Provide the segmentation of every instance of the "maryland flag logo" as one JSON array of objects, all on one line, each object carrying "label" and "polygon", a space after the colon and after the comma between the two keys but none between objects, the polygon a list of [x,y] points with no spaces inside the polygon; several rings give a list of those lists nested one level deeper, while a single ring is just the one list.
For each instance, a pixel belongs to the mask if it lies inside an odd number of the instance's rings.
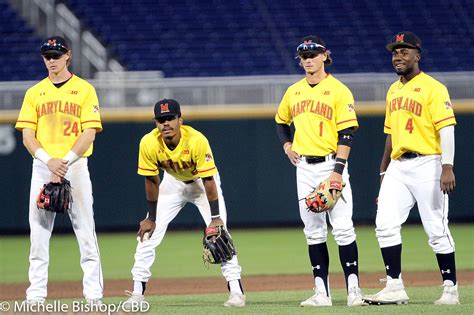
[{"label": "maryland flag logo", "polygon": [[212,160],[212,155],[209,153],[208,152],[205,156],[205,161],[208,162],[211,160]]},{"label": "maryland flag logo", "polygon": [[99,106],[97,105],[93,105],[93,111],[94,113],[98,113],[99,111]]},{"label": "maryland flag logo", "polygon": [[348,107],[348,111],[350,112],[354,112],[355,111],[354,104],[353,105],[352,103],[347,105]]},{"label": "maryland flag logo", "polygon": [[451,109],[452,107],[452,105],[450,101],[445,101],[447,102],[444,102],[446,110],[447,109]]}]

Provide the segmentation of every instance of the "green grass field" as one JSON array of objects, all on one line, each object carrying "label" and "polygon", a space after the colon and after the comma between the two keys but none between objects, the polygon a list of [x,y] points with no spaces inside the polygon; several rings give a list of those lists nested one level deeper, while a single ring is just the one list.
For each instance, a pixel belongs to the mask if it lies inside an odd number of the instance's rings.
[{"label": "green grass field", "polygon": [[[239,253],[239,259],[243,268],[243,278],[247,275],[308,274],[310,270],[305,242],[302,230],[295,228],[267,229],[231,230]],[[227,297],[227,293],[199,295],[149,296],[148,300],[151,304],[150,314],[207,314],[211,313],[228,314],[301,314],[315,312],[315,309],[304,309],[299,307],[299,302],[312,294],[310,289],[301,291],[247,292],[247,308],[227,310],[221,306]],[[220,269],[211,267],[208,271],[203,265],[201,258],[201,232],[196,230],[188,232],[168,232],[157,252],[157,259],[152,270],[154,278],[179,277],[197,277],[220,276]],[[440,295],[442,288],[438,286],[423,288],[406,288],[411,299],[410,304],[405,306],[374,306],[352,309],[345,307],[346,295],[345,290],[332,290],[334,307],[316,310],[321,314],[376,314],[380,313],[401,314],[411,313],[415,314],[448,312],[452,314],[471,314],[474,307],[474,285],[460,285],[462,306],[436,306],[432,304]],[[115,234],[104,233],[98,235],[102,258],[104,277],[108,279],[130,279],[136,240],[133,233]],[[53,235],[50,248],[51,257],[49,277],[50,281],[77,280],[82,279],[82,272],[80,268],[78,247],[74,235]],[[0,283],[27,282],[27,277],[29,246],[29,238],[25,236],[4,237],[0,237]],[[403,271],[433,271],[438,270],[435,257],[427,242],[427,238],[421,226],[413,225],[402,228],[403,244]],[[359,249],[361,272],[383,272],[383,263],[374,233],[373,227],[356,227]],[[451,225],[451,230],[456,243],[457,269],[462,270],[474,270],[474,225]],[[330,236],[328,242],[331,260],[330,272],[341,272],[336,244]],[[105,303],[118,303],[123,297],[104,299]],[[373,293],[377,289],[366,289],[365,293]]]}]

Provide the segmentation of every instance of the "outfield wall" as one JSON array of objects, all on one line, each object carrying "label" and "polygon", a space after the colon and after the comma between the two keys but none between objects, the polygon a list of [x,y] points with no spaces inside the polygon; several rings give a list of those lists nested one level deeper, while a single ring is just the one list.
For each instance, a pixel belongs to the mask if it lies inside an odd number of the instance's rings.
[{"label": "outfield wall", "polygon": [[[276,134],[273,118],[274,108],[247,109],[244,114],[239,110],[202,109],[194,108],[183,108],[185,123],[203,132],[210,141],[221,176],[222,186],[228,209],[230,226],[280,226],[300,224],[297,206],[295,170],[284,154]],[[128,112],[103,112],[104,131],[96,137],[94,153],[89,162],[94,192],[94,204],[97,230],[126,230],[135,229],[146,208],[142,177],[136,174],[139,139],[154,127],[147,110]],[[31,170],[31,158],[22,144],[21,134],[13,129],[14,113],[3,113],[0,128],[0,163],[2,179],[0,183],[2,214],[0,222],[0,233],[20,233],[28,231],[28,201]],[[374,223],[376,208],[375,201],[379,184],[379,164],[383,149],[385,137],[383,133],[383,106],[375,109],[363,109],[358,110],[360,127],[356,134],[349,162],[349,168],[354,196],[354,220],[358,223]],[[457,183],[456,190],[451,196],[450,220],[459,222],[474,221],[474,193],[471,183],[474,176],[474,160],[472,131],[474,124],[474,115],[471,111],[472,105],[457,111],[455,172]],[[194,207],[187,206],[170,226],[174,228],[197,227],[202,226],[199,214]],[[69,231],[69,221],[63,217],[57,217],[57,231]],[[413,210],[409,220],[418,220],[417,212]]]}]

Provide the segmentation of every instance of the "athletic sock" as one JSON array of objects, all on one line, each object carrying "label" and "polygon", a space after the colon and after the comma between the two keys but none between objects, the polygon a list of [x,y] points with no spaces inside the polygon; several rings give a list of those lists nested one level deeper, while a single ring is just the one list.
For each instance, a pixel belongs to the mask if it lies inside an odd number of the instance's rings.
[{"label": "athletic sock", "polygon": [[234,280],[228,281],[228,290],[233,293],[235,293],[244,294],[240,279],[236,280]]},{"label": "athletic sock", "polygon": [[133,293],[136,294],[144,295],[146,288],[146,282],[136,281],[134,281],[134,286]]},{"label": "athletic sock", "polygon": [[446,283],[446,281],[451,281],[454,286],[457,282],[456,272],[455,259],[455,254],[453,251],[452,253],[446,254],[436,254],[438,264],[443,281]]},{"label": "athletic sock", "polygon": [[313,273],[315,280],[315,284],[316,288],[320,291],[324,290],[327,296],[330,296],[329,288],[328,283],[329,255],[327,246],[326,242],[321,244],[309,245],[308,248],[309,254],[312,267]]},{"label": "athletic sock", "polygon": [[[358,250],[356,241],[350,243],[352,244],[339,246],[339,254],[340,260],[345,276],[346,282],[346,286],[347,290],[353,287],[358,287]],[[354,275],[350,277],[350,275]]]},{"label": "athletic sock", "polygon": [[400,277],[401,269],[401,260],[402,244],[397,245],[383,248],[381,250],[386,270],[386,274],[393,279],[397,279]]}]

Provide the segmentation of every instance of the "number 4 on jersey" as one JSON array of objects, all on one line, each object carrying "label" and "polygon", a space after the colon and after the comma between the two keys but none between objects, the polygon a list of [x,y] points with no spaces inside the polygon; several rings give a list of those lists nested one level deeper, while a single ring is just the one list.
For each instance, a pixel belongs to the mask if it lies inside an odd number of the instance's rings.
[{"label": "number 4 on jersey", "polygon": [[413,125],[413,119],[411,118],[409,118],[406,124],[405,129],[409,131],[410,135],[412,133],[414,128]]}]

